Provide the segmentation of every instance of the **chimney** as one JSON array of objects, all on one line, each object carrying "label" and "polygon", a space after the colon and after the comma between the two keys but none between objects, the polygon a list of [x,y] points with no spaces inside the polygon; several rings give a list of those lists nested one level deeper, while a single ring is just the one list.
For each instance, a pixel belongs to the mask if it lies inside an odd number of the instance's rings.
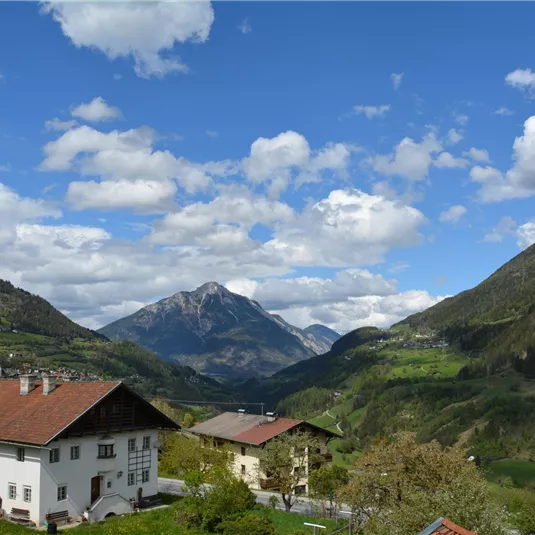
[{"label": "chimney", "polygon": [[267,412],[266,415],[269,423],[270,422],[274,422],[277,418],[275,413],[273,412]]},{"label": "chimney", "polygon": [[26,395],[35,389],[35,384],[36,376],[28,374],[23,374],[25,375],[20,375],[20,395]]},{"label": "chimney", "polygon": [[237,411],[240,417],[243,417],[245,414],[246,410],[244,409],[240,409]]},{"label": "chimney", "polygon": [[42,379],[43,381],[43,395],[48,395],[53,392],[56,388],[57,376],[55,375],[43,375]]}]

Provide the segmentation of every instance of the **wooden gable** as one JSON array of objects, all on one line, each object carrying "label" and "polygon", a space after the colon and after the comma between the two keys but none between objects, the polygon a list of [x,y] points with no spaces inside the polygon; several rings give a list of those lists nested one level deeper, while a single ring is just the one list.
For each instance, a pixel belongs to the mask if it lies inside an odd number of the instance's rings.
[{"label": "wooden gable", "polygon": [[124,431],[147,429],[180,429],[179,425],[158,410],[142,397],[123,384],[119,386],[98,402],[60,433],[56,438],[66,438],[72,436],[80,436],[92,434],[103,434]]}]

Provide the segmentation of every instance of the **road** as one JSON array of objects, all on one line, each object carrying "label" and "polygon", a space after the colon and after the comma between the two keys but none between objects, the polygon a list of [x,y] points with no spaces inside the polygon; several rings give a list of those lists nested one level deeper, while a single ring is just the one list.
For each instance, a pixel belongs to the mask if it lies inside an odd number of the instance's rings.
[{"label": "road", "polygon": [[[159,492],[183,496],[184,494],[183,488],[185,483],[181,480],[179,480],[159,477],[158,480],[158,488]],[[314,502],[308,498],[304,497],[298,499],[297,503],[292,507],[291,512],[294,513],[306,515],[310,515],[313,511]],[[269,505],[269,498],[272,496],[279,496],[280,505],[277,508],[284,511],[284,506],[280,497],[277,493],[275,493],[257,490],[253,490],[257,497],[257,502],[265,505]]]}]

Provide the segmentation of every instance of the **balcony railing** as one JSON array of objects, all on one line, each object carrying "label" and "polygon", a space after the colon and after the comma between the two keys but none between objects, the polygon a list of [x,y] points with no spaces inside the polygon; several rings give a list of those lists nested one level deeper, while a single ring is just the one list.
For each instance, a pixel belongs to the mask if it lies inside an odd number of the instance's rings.
[{"label": "balcony railing", "polygon": [[267,478],[263,479],[260,479],[260,488],[263,490],[268,490],[275,489],[280,487],[280,483],[279,485],[274,478]]}]

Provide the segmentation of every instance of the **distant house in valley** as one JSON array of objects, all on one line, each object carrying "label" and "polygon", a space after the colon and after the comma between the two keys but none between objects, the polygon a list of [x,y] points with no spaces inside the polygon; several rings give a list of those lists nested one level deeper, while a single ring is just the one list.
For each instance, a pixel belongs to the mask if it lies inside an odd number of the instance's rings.
[{"label": "distant house in valley", "polygon": [[[322,445],[317,452],[323,464],[332,462],[332,455],[326,447],[329,440],[340,435],[301,420],[278,417],[269,412],[265,416],[248,414],[244,410],[237,412],[226,412],[207,421],[195,426],[188,431],[199,437],[203,446],[220,447],[227,447],[234,455],[232,467],[234,472],[238,477],[242,477],[252,489],[276,490],[276,484],[265,474],[260,473],[258,453],[259,449],[264,447],[269,441],[284,433],[307,432],[316,437]],[[302,479],[297,491],[304,494],[308,492],[308,469]]]},{"label": "distant house in valley", "polygon": [[418,534],[419,535],[476,535],[475,533],[457,525],[452,522],[446,518],[439,518],[433,523]]},{"label": "distant house in valley", "polygon": [[22,375],[19,380],[0,380],[0,501],[7,517],[29,524],[42,525],[47,517],[54,519],[80,519],[84,516],[91,521],[132,511],[134,504],[157,494],[158,462],[158,429],[180,429],[178,425],[121,382],[58,382],[56,376],[44,376],[39,383],[33,375]]}]

